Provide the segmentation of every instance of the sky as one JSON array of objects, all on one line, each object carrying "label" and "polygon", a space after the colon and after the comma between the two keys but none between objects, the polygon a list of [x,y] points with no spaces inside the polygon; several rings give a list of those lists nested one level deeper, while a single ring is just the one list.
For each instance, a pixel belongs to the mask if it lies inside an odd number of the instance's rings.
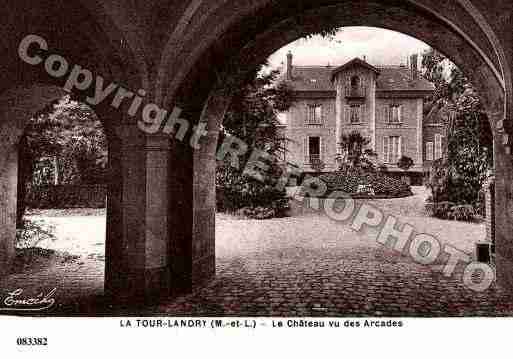
[{"label": "sky", "polygon": [[385,29],[366,27],[344,27],[331,39],[316,36],[309,39],[300,39],[281,48],[269,57],[268,61],[271,68],[280,68],[286,61],[286,55],[289,50],[294,54],[293,65],[341,65],[355,57],[365,58],[368,62],[374,65],[396,65],[405,64],[410,55],[416,53],[421,53],[430,46],[423,42],[404,34]]}]

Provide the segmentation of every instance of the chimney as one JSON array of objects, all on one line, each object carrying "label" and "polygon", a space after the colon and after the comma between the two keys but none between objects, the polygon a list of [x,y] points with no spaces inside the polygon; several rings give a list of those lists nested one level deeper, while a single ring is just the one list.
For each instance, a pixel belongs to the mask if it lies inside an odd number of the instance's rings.
[{"label": "chimney", "polygon": [[418,54],[414,54],[410,56],[411,75],[411,76],[413,80],[417,80],[418,78]]},{"label": "chimney", "polygon": [[290,50],[287,54],[287,63],[286,76],[287,80],[292,80],[293,59],[293,56],[291,51]]}]

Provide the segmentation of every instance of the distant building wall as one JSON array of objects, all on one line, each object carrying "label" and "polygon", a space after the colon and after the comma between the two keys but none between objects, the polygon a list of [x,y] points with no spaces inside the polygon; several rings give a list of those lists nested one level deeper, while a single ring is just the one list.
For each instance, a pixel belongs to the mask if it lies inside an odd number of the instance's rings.
[{"label": "distant building wall", "polygon": [[[286,136],[288,140],[288,150],[286,156],[286,160],[301,167],[305,171],[313,171],[307,157],[306,142],[309,136],[316,136],[321,138],[321,159],[326,165],[325,171],[332,171],[336,169],[336,164],[335,160],[336,152],[336,139],[335,132],[336,128],[335,119],[335,99],[320,99],[310,98],[310,99],[298,99],[289,110],[287,114],[287,125]],[[320,105],[322,109],[322,116],[320,124],[308,124],[308,106]]]},{"label": "distant building wall", "polygon": [[[398,169],[397,162],[393,163],[389,162],[385,163],[385,158],[383,150],[384,137],[393,136],[400,136],[402,144],[402,155],[409,157],[413,160],[414,166],[409,171],[422,172],[423,167],[422,152],[421,143],[422,145],[422,132],[418,130],[422,128],[422,99],[414,98],[376,98],[376,145],[379,161],[384,162],[390,170],[394,170]],[[387,112],[391,105],[399,105],[401,109],[401,122],[398,124],[389,124]]]}]

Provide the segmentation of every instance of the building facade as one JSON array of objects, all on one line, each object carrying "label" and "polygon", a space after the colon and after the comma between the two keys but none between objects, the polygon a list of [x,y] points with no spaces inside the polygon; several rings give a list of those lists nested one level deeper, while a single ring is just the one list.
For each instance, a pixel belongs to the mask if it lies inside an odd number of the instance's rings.
[{"label": "building facade", "polygon": [[445,126],[437,120],[438,116],[430,116],[430,123],[424,123],[424,99],[434,92],[434,85],[421,77],[417,68],[417,54],[411,57],[411,67],[403,66],[391,66],[375,67],[363,60],[356,58],[339,67],[327,66],[294,66],[292,53],[288,53],[287,58],[286,81],[294,91],[296,101],[287,113],[283,115],[283,130],[288,140],[286,158],[287,162],[297,165],[303,172],[319,172],[319,168],[314,164],[320,161],[324,164],[322,172],[335,171],[338,167],[337,158],[345,156],[340,142],[343,135],[356,131],[370,140],[369,147],[377,153],[376,161],[380,165],[385,165],[390,172],[403,172],[397,165],[398,159],[405,155],[413,160],[414,165],[408,172],[409,176],[420,177],[430,166],[432,161],[443,156],[445,133]]}]

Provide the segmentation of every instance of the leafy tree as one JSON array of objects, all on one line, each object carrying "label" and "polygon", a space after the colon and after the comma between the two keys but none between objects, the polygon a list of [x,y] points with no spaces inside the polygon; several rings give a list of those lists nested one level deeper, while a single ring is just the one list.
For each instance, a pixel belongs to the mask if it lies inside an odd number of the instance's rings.
[{"label": "leafy tree", "polygon": [[[263,181],[259,181],[245,174],[243,169],[232,168],[229,158],[222,162],[218,163],[216,181],[218,210],[235,211],[241,209],[251,209],[247,214],[260,218],[283,215],[284,211],[288,205],[285,191],[276,190],[276,182],[282,172],[282,165],[278,159],[282,157],[286,150],[284,134],[280,130],[278,113],[288,110],[293,100],[293,94],[289,87],[283,83],[277,83],[279,72],[275,71],[265,74],[258,68],[250,75],[246,85],[235,90],[232,102],[225,117],[219,143],[220,145],[227,136],[235,136],[247,144],[249,150],[239,158],[241,164],[245,164],[249,160],[253,149],[260,149],[269,154],[268,163],[270,167],[263,177]],[[261,209],[265,214],[255,212],[255,209]]]},{"label": "leafy tree", "polygon": [[52,174],[58,177],[59,183],[66,184],[89,183],[103,183],[107,163],[107,144],[102,125],[91,108],[84,104],[72,100],[68,95],[50,105],[32,118],[25,130],[20,143],[20,179],[18,187],[18,205],[17,222],[21,227],[23,214],[25,210],[25,198],[35,183],[46,183],[49,178],[33,178],[45,172],[36,170],[41,167],[41,160],[52,157],[57,163],[57,173]]},{"label": "leafy tree", "polygon": [[486,177],[487,170],[493,166],[493,137],[488,119],[477,92],[461,71],[445,57],[435,50],[431,49],[425,52],[423,56],[424,77],[434,83],[436,88],[434,95],[429,99],[425,107],[443,119],[447,128],[447,158],[434,162],[429,183],[433,193],[434,202],[447,201],[459,204],[473,204],[477,201],[479,192]]},{"label": "leafy tree", "polygon": [[341,140],[341,145],[343,150],[347,155],[346,160],[350,165],[354,167],[361,166],[373,166],[371,159],[377,155],[373,150],[364,148],[369,145],[371,141],[369,138],[365,137],[359,132],[355,130],[347,134],[343,134]]}]

